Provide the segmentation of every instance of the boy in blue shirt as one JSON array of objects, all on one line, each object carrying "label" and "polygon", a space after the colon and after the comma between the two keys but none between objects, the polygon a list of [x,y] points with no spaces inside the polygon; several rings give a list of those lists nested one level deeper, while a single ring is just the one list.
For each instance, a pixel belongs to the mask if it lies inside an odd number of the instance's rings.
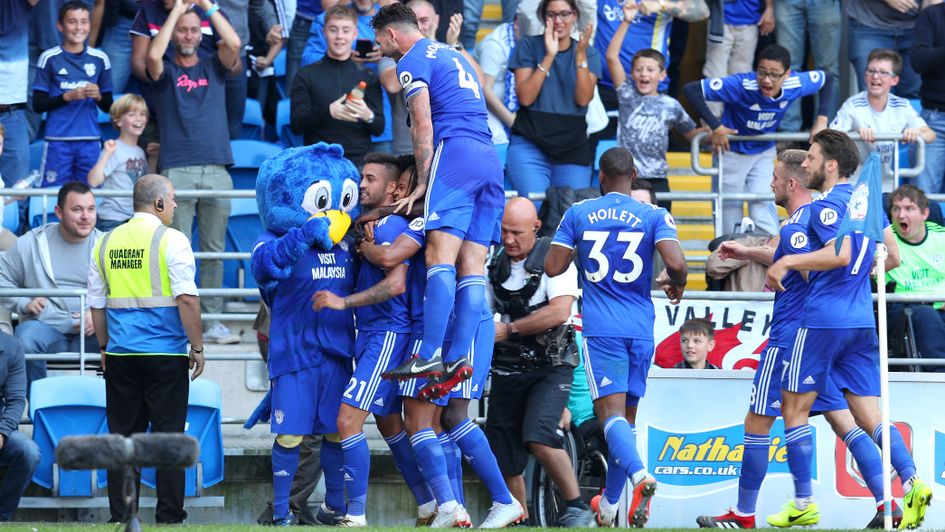
[{"label": "boy in blue shirt", "polygon": [[638,202],[630,197],[631,183],[636,177],[632,155],[626,149],[617,147],[605,152],[600,161],[601,197],[576,203],[567,210],[557,230],[545,260],[545,272],[550,278],[565,273],[573,257],[584,277],[583,336],[583,356],[595,412],[601,423],[609,449],[606,485],[603,494],[591,500],[600,526],[614,526],[618,502],[628,477],[634,486],[628,512],[632,527],[643,527],[649,517],[649,502],[656,492],[656,480],[648,474],[637,450],[634,424],[638,404],[645,391],[647,374],[654,351],[653,329],[654,309],[650,294],[654,252],[658,250],[667,267],[662,285],[673,303],[678,303],[686,283],[688,269],[679,244],[674,219],[665,209]]},{"label": "boy in blue shirt", "polygon": [[[820,95],[818,115],[812,130],[813,134],[827,126],[827,111],[833,107],[832,87],[835,79],[822,71],[794,72],[790,70],[791,56],[787,49],[778,45],[770,45],[760,52],[756,71],[692,82],[685,86],[684,92],[700,116],[712,130],[711,139],[714,150],[721,152],[720,191],[725,194],[743,193],[768,194],[776,154],[774,141],[740,141],[729,144],[729,134],[756,135],[775,132],[784,116],[786,110],[794,100],[816,93]],[[770,201],[749,201],[749,214],[758,229],[771,235],[778,233],[778,218],[774,203]],[[742,201],[726,201],[723,206],[722,221],[723,233],[731,232],[742,218]],[[707,107],[707,100],[726,103],[720,120]]]},{"label": "boy in blue shirt", "polygon": [[100,50],[85,45],[90,29],[90,14],[88,6],[80,1],[69,1],[60,8],[57,28],[63,36],[63,44],[45,51],[38,60],[38,71],[34,83],[34,110],[39,113],[47,112],[46,138],[47,142],[42,186],[60,186],[70,181],[87,182],[87,174],[96,163],[101,146],[97,107],[107,113],[112,103],[112,87],[109,57]]}]

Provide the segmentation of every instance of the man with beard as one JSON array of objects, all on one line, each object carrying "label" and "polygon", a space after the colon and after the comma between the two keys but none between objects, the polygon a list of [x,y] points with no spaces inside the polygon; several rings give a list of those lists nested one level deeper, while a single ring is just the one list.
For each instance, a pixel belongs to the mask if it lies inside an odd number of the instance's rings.
[{"label": "man with beard", "polygon": [[[221,41],[216,53],[210,56],[197,55],[202,35],[200,16],[193,10],[194,3],[177,0],[166,21],[150,45],[147,58],[147,75],[151,81],[160,129],[161,151],[158,168],[180,190],[206,189],[219,191],[232,189],[232,180],[225,167],[233,163],[226,123],[225,90],[226,75],[239,63],[240,40],[217,6],[208,0],[200,0],[196,3],[208,16]],[[230,200],[226,198],[181,199],[171,226],[189,238],[192,234],[192,223],[196,210],[198,218],[200,246],[206,252],[224,252],[226,226],[230,210]],[[200,287],[217,289],[222,285],[222,260],[202,260],[200,271]],[[216,343],[236,343],[240,340],[217,321],[205,333],[205,341]],[[221,314],[223,305],[221,298],[203,298],[201,302],[203,312]],[[165,58],[165,53],[169,44],[173,44],[175,53],[172,59]]]}]

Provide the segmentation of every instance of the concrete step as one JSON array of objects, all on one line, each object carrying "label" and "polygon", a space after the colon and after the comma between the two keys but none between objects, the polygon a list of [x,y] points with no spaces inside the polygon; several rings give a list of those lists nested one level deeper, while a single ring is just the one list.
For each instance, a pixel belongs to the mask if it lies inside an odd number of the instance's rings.
[{"label": "concrete step", "polygon": [[707,285],[704,272],[696,272],[690,271],[688,275],[687,282],[686,290],[696,290],[703,291],[707,289]]},{"label": "concrete step", "polygon": [[699,176],[691,174],[670,174],[668,178],[671,191],[676,192],[711,192],[711,180],[709,176]]},{"label": "concrete step", "polygon": [[677,227],[679,238],[681,242],[685,241],[694,240],[710,241],[715,238],[714,227],[710,224],[679,224]]},{"label": "concrete step", "polygon": [[[691,171],[691,155],[687,152],[667,152],[667,162],[670,169],[687,169]],[[711,167],[712,163],[712,156],[708,153],[700,153],[700,164],[704,167]]]}]

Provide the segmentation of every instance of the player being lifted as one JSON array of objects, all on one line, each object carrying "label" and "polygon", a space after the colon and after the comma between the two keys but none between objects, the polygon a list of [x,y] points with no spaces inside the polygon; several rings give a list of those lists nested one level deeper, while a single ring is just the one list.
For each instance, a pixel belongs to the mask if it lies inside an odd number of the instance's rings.
[{"label": "player being lifted", "polygon": [[[782,408],[789,465],[795,484],[795,498],[784,505],[781,512],[768,516],[768,524],[780,527],[810,525],[819,522],[819,511],[812,497],[811,476],[812,438],[808,418],[814,400],[827,389],[832,380],[843,392],[857,425],[881,445],[881,418],[877,399],[880,394],[878,342],[873,313],[869,278],[875,246],[869,237],[859,233],[843,236],[839,253],[835,252],[834,243],[854,190],[849,180],[859,164],[857,147],[845,133],[828,129],[816,133],[804,164],[810,187],[823,193],[811,203],[808,230],[811,252],[783,256],[768,269],[768,285],[780,291],[786,290],[782,283],[789,271],[809,271],[809,284],[803,319],[782,378]],[[897,428],[892,425],[890,451],[893,465],[902,481],[905,492],[900,530],[920,526],[932,495],[931,488],[916,476],[916,466]],[[883,237],[891,252],[886,262],[888,269],[898,266],[898,251],[887,222]]]},{"label": "player being lifted", "polygon": [[[807,279],[799,272],[789,272],[781,282],[787,290],[776,293],[773,311],[773,320],[766,348],[761,355],[753,383],[749,409],[745,421],[744,451],[740,473],[737,505],[722,516],[701,516],[697,518],[698,526],[705,528],[755,528],[755,509],[761,485],[766,475],[769,461],[770,431],[775,419],[781,415],[781,388],[779,377],[803,317],[808,288]],[[780,227],[779,240],[775,247],[746,247],[735,241],[723,242],[719,249],[720,259],[732,258],[770,264],[787,255],[810,252],[808,226],[812,196],[806,172],[802,166],[808,153],[802,150],[784,150],[778,156],[771,183],[776,204],[786,209],[790,218]],[[819,395],[811,410],[823,413],[833,429],[851,451],[870,490],[878,503],[883,503],[881,456],[877,447],[866,433],[856,425],[840,390],[831,380],[825,393]],[[883,528],[883,513],[881,507],[866,528]],[[894,524],[898,524],[903,512],[895,504],[893,510]]]},{"label": "player being lifted", "polygon": [[687,280],[688,268],[679,244],[674,219],[665,209],[637,202],[629,196],[636,173],[631,153],[623,148],[610,148],[600,158],[600,186],[603,197],[575,203],[564,214],[545,260],[545,272],[552,277],[564,273],[574,256],[585,278],[583,311],[584,361],[596,415],[601,422],[609,449],[607,478],[604,493],[592,501],[600,526],[614,526],[618,499],[629,477],[634,487],[629,512],[633,526],[643,526],[648,518],[649,503],[656,490],[656,481],[647,473],[637,449],[633,425],[639,400],[644,395],[647,374],[654,351],[653,326],[655,315],[650,295],[654,250],[659,251],[667,270],[660,275],[661,284],[673,303],[679,303]]},{"label": "player being lifted", "polygon": [[[416,190],[398,203],[398,208],[410,209],[417,200],[424,198],[424,219],[426,238],[427,283],[424,294],[424,330],[422,344],[418,355],[385,375],[390,378],[432,377],[431,383],[445,383],[437,391],[447,391],[460,381],[472,376],[472,366],[466,356],[478,327],[485,296],[484,267],[488,246],[499,238],[499,225],[504,204],[503,175],[487,123],[487,113],[476,71],[462,54],[450,47],[427,39],[420,33],[414,12],[398,2],[380,9],[371,21],[382,53],[398,61],[398,78],[405,91],[418,174]],[[455,333],[449,352],[443,355],[441,351],[451,309],[456,314]]]}]

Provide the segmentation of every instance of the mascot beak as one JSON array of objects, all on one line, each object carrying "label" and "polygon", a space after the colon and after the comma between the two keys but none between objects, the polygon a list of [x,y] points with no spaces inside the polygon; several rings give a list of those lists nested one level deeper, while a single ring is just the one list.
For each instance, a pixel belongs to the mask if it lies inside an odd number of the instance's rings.
[{"label": "mascot beak", "polygon": [[345,212],[338,210],[329,210],[329,211],[317,213],[310,218],[323,217],[327,217],[329,221],[329,237],[336,246],[344,237],[347,233],[352,223],[350,216]]}]

